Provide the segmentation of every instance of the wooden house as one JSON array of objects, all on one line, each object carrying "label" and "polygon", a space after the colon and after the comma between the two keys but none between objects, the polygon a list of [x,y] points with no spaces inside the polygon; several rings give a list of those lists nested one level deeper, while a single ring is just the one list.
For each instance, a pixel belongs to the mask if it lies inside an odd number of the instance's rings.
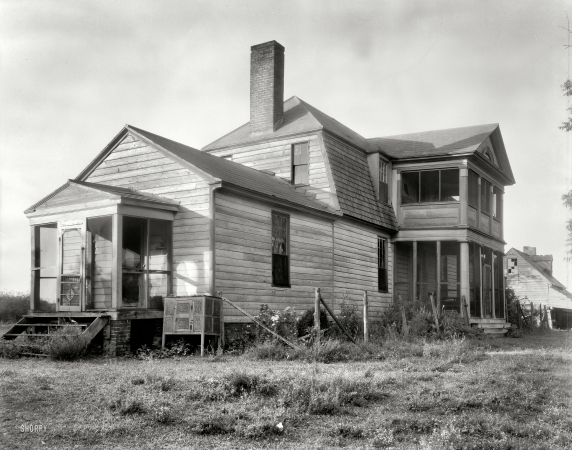
[{"label": "wooden house", "polygon": [[522,251],[511,248],[506,254],[504,265],[507,286],[513,289],[516,295],[526,303],[531,301],[537,309],[540,305],[547,307],[550,312],[551,319],[556,327],[568,329],[572,328],[572,295],[561,282],[553,276],[553,255],[536,255],[536,247],[525,246]]},{"label": "wooden house", "polygon": [[[342,301],[358,303],[367,290],[374,316],[396,298],[424,298],[433,292],[447,309],[463,312],[461,298],[466,297],[472,322],[506,323],[501,262],[504,249],[502,212],[504,187],[514,182],[498,124],[367,139],[295,96],[284,101],[284,48],[273,40],[251,48],[250,121],[199,150],[131,126],[125,126],[81,173],[25,211],[31,226],[31,321],[39,317],[108,317],[103,329],[107,354],[119,354],[127,349],[129,340],[140,342],[159,331],[164,296],[214,295],[217,291],[254,315],[263,303],[279,310],[291,305],[302,311],[312,306],[315,288],[320,286],[323,297],[337,310]],[[225,308],[224,319],[228,325],[249,320],[231,308]]]}]

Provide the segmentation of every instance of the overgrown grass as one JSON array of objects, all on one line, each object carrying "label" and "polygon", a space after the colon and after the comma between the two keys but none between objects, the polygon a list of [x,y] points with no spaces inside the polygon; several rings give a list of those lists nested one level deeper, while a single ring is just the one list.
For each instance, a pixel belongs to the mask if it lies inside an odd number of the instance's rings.
[{"label": "overgrown grass", "polygon": [[9,291],[0,291],[0,323],[14,323],[20,320],[27,312],[30,306],[29,294],[25,293]]},{"label": "overgrown grass", "polygon": [[[570,396],[572,392],[570,333],[548,332],[519,339],[424,341],[388,341],[381,345],[345,347],[339,343],[325,343],[312,360],[307,353],[296,356],[295,351],[266,347],[258,354],[250,352],[240,356],[225,356],[224,362],[195,357],[155,360],[97,358],[73,363],[29,358],[2,361],[0,369],[0,393],[5,410],[3,436],[11,448],[71,448],[75,447],[136,448],[383,448],[409,449],[490,448],[565,449],[572,440],[572,414]],[[45,425],[47,430],[39,434],[19,432],[23,423]],[[319,361],[335,351],[345,356],[327,364]]]}]

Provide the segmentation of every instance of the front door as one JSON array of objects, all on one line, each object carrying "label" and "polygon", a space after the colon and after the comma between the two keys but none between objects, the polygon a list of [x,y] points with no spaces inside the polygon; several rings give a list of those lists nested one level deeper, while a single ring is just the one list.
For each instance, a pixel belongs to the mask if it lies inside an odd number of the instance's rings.
[{"label": "front door", "polygon": [[60,263],[58,311],[82,311],[84,302],[85,256],[85,228],[83,224],[78,225],[60,226]]},{"label": "front door", "polygon": [[484,317],[488,318],[492,317],[492,272],[490,264],[484,264],[482,276],[483,276],[483,283],[482,287],[483,291],[483,301]]}]

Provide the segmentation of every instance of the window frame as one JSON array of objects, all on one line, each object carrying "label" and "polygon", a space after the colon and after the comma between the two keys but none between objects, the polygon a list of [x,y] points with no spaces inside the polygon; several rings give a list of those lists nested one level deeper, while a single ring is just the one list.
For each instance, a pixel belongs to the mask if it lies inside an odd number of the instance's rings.
[{"label": "window frame", "polygon": [[[271,210],[271,249],[270,247],[271,259],[271,273],[272,281],[271,283],[272,287],[283,288],[291,288],[291,273],[290,269],[291,257],[290,259],[291,254],[290,249],[291,249],[290,236],[290,214],[285,213],[280,211]],[[285,284],[280,284],[276,283],[274,276],[274,242],[273,244],[272,239],[274,236],[274,216],[280,216],[286,218],[286,255],[287,279]]]},{"label": "window frame", "polygon": [[[461,189],[460,172],[461,172],[459,167],[443,167],[441,168],[435,168],[419,170],[405,170],[400,173],[401,185],[401,205],[409,205],[430,204],[441,203],[452,204],[461,202],[460,193]],[[441,172],[448,170],[456,170],[458,174],[458,200],[442,200],[442,177]],[[422,201],[422,181],[421,173],[434,172],[438,172],[438,200],[428,201]],[[403,174],[412,174],[414,173],[418,174],[417,189],[417,202],[403,202],[405,186],[403,182]]]},{"label": "window frame", "polygon": [[480,212],[490,217],[492,213],[491,209],[492,203],[492,196],[490,190],[492,183],[481,176],[480,193],[481,203],[481,207]]},{"label": "window frame", "polygon": [[[467,199],[468,205],[478,210],[479,204],[480,188],[479,179],[480,177],[478,173],[470,169],[468,171],[468,186]],[[475,182],[475,190],[473,191],[471,188],[471,179],[473,175]],[[474,192],[474,204],[472,201],[471,195]]]},{"label": "window frame", "polygon": [[378,277],[378,292],[389,293],[388,272],[388,239],[385,237],[377,236],[377,243]]},{"label": "window frame", "polygon": [[379,200],[387,204],[389,203],[389,162],[380,155],[379,158],[378,183],[379,189]]},{"label": "window frame", "polygon": [[[291,184],[295,186],[309,186],[309,171],[310,149],[310,145],[309,141],[302,141],[304,142],[299,142],[291,144]],[[303,146],[305,143],[307,151],[307,163],[303,164],[295,164],[295,150],[297,146]],[[296,167],[301,167],[306,166],[308,181],[307,179],[307,183],[296,183]]]},{"label": "window frame", "polygon": [[493,191],[491,201],[492,205],[492,212],[493,218],[499,222],[503,222],[503,194],[502,190],[498,188],[493,184]]}]

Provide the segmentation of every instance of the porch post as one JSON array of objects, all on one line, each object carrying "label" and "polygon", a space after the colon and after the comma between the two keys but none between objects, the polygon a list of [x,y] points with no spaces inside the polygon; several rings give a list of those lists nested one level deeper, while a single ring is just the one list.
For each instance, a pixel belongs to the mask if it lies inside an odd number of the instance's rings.
[{"label": "porch post", "polygon": [[440,265],[441,257],[441,241],[436,241],[436,296],[435,300],[437,305],[441,305],[441,287],[440,283],[441,279],[441,263]]},{"label": "porch post", "polygon": [[470,318],[470,296],[469,273],[469,242],[460,242],[460,287],[461,299],[459,299],[461,307],[461,315],[464,316],[464,312],[465,310],[461,302],[464,295],[466,301],[469,306],[466,311]]},{"label": "porch post", "polygon": [[460,179],[459,190],[460,198],[459,225],[468,225],[468,168],[460,168]]},{"label": "porch post", "polygon": [[496,278],[497,274],[495,268],[495,258],[498,258],[493,249],[490,249],[491,259],[491,312],[491,316],[493,319],[496,318],[495,303],[495,297],[496,283],[497,285]]},{"label": "porch post", "polygon": [[483,275],[482,246],[480,245],[478,246],[479,252],[478,251],[479,261],[479,291],[480,293],[479,297],[480,305],[480,317],[483,318],[485,316],[483,308],[484,305],[483,300]]},{"label": "porch post", "polygon": [[413,282],[412,291],[412,300],[415,301],[417,297],[417,285],[416,287],[417,281],[417,241],[413,241],[412,246],[413,255],[412,260],[413,260],[412,275],[412,284]]},{"label": "porch post", "polygon": [[37,309],[37,305],[39,302],[39,271],[35,270],[36,268],[36,229],[35,225],[30,227],[31,233],[31,260],[30,271],[31,275],[30,298],[30,310],[33,311]]},{"label": "porch post", "polygon": [[120,309],[122,304],[122,261],[123,257],[122,252],[122,222],[123,216],[120,214],[113,214],[112,237],[112,305],[112,309]]}]

